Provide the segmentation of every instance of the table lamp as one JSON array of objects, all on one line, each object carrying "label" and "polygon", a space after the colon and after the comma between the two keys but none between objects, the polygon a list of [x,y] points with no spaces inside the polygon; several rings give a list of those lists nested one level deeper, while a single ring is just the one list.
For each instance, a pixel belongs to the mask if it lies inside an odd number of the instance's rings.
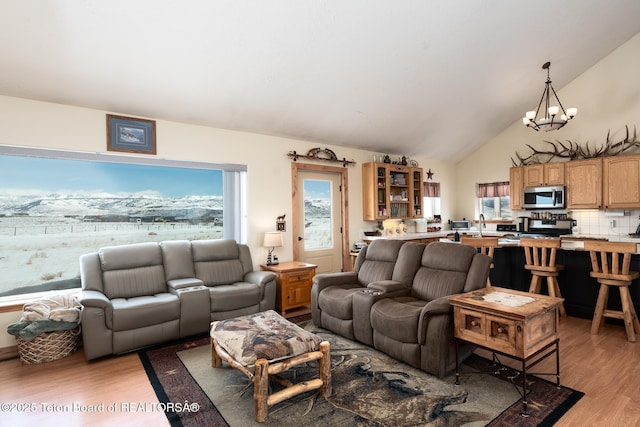
[{"label": "table lamp", "polygon": [[268,251],[267,261],[267,265],[274,265],[278,264],[278,259],[274,254],[272,259],[272,254],[276,246],[277,247],[282,247],[283,243],[282,234],[279,232],[265,232],[263,246],[270,249]]}]

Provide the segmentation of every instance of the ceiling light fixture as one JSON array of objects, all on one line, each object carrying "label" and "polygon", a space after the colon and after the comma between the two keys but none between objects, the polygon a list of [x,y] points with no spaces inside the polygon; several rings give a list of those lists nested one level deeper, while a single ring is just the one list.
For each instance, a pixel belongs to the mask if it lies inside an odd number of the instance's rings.
[{"label": "ceiling light fixture", "polygon": [[[541,130],[546,131],[556,130],[561,128],[570,120],[576,116],[577,112],[577,108],[569,108],[565,111],[553,87],[549,76],[550,62],[546,62],[541,68],[547,70],[547,78],[542,96],[540,102],[536,111],[527,111],[522,120],[524,125],[537,131]],[[550,105],[552,92],[558,105]],[[543,105],[544,102],[544,107],[543,112],[539,118],[538,116]],[[560,111],[563,113],[559,116]]]}]

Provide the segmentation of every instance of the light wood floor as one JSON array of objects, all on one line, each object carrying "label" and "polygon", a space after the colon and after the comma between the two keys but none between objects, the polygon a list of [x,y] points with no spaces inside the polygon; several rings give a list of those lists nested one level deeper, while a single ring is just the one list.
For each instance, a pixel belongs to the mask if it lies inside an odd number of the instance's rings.
[{"label": "light wood floor", "polygon": [[[168,422],[161,410],[142,412],[126,409],[126,404],[150,403],[158,402],[137,355],[133,354],[108,358],[90,363],[86,363],[80,351],[64,359],[40,365],[22,365],[18,359],[0,362],[0,403],[35,403],[35,413],[1,412],[0,425],[23,426],[40,424],[72,426],[167,426]],[[568,317],[560,320],[561,381],[564,385],[587,393],[556,425],[561,427],[610,426],[640,426],[640,342],[628,343],[623,326],[605,325],[597,336],[589,334],[590,320]],[[94,413],[78,410],[73,413],[74,405],[106,405],[103,413]],[[539,370],[552,369],[555,360],[547,360]],[[115,413],[107,413],[107,405],[116,403]],[[57,405],[44,407],[41,403]],[[44,412],[47,407],[53,412]]]}]

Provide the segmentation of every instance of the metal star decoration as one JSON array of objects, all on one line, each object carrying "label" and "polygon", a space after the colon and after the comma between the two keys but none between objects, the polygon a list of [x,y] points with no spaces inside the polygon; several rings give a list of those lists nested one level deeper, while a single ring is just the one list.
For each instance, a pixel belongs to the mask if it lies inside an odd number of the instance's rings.
[{"label": "metal star decoration", "polygon": [[427,179],[432,180],[434,174],[431,170],[430,168],[426,173],[427,177]]}]

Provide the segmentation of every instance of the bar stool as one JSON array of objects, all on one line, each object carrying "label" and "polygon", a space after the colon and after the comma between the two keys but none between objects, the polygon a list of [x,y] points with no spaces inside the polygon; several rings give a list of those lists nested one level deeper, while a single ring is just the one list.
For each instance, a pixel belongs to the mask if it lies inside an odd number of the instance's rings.
[{"label": "bar stool", "polygon": [[[561,246],[561,242],[559,238],[549,239],[521,238],[519,244],[524,248],[526,264],[525,269],[530,270],[532,277],[530,285],[529,292],[540,294],[541,284],[541,278],[546,278],[548,292],[549,296],[562,298],[557,279],[560,271],[564,269],[564,265],[556,265],[556,257],[557,251]],[[560,316],[566,316],[566,311],[563,303],[560,307]]]},{"label": "bar stool", "polygon": [[[624,320],[628,341],[636,342],[636,333],[640,333],[640,324],[632,301],[630,297],[629,288],[633,280],[639,277],[639,272],[630,270],[631,255],[637,251],[635,242],[615,242],[585,241],[584,249],[589,251],[592,265],[591,277],[595,277],[600,285],[598,297],[591,328],[591,334],[598,334],[599,328],[603,322],[605,317],[615,318]],[[618,288],[621,300],[622,311],[612,310],[607,309],[609,286],[614,286]]]},{"label": "bar stool", "polygon": [[[498,237],[461,237],[461,244],[471,246],[477,249],[481,253],[487,255],[493,259],[494,254],[494,250],[498,245]],[[491,287],[490,277],[487,277],[486,287]],[[494,268],[494,263],[492,262],[490,266],[490,270]]]}]

